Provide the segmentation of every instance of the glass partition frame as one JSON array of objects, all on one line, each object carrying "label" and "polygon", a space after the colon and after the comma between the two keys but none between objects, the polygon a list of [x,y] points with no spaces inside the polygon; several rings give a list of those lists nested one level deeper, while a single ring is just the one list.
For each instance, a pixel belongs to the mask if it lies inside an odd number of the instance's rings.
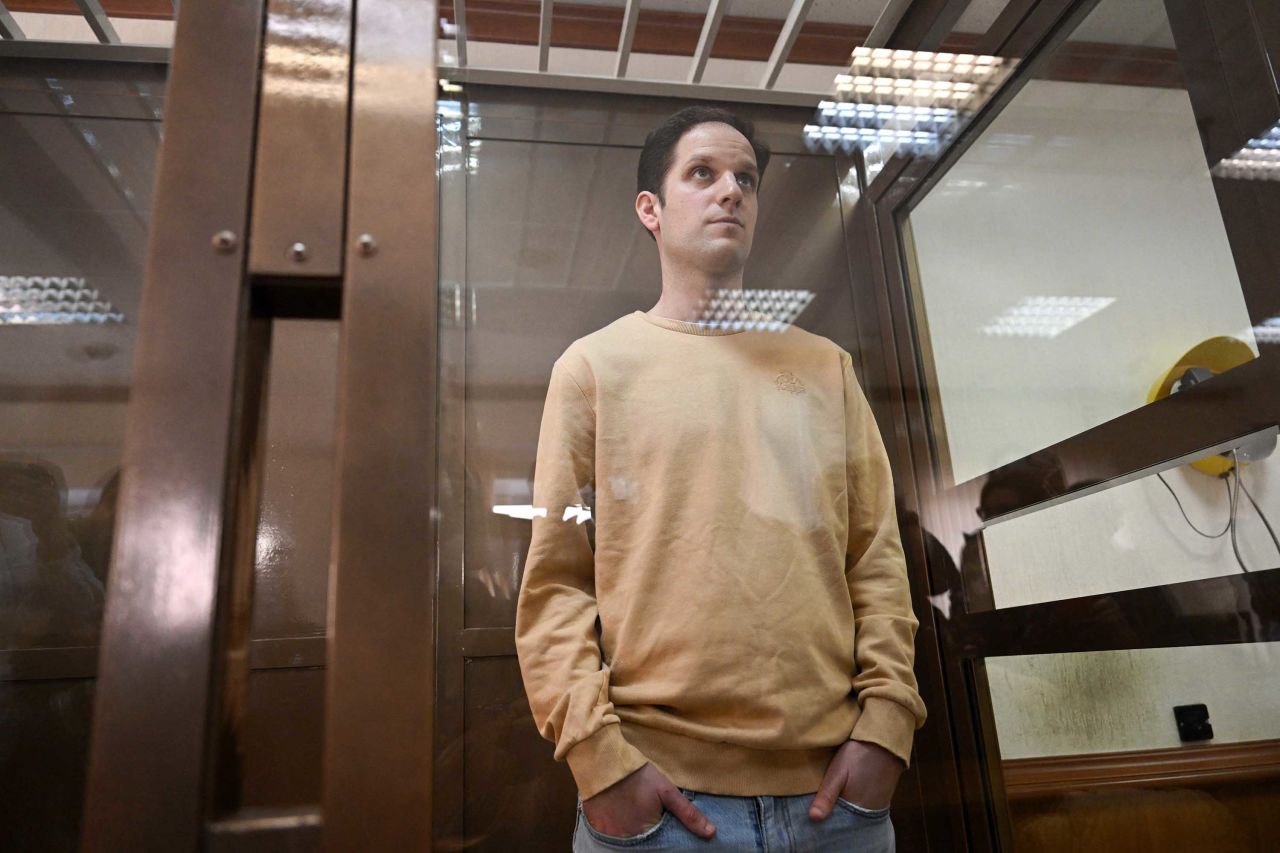
[{"label": "glass partition frame", "polygon": [[[961,605],[942,617],[935,613],[972,849],[1014,849],[984,659],[997,656],[1263,642],[1280,640],[1280,571],[1270,567],[1241,574],[995,610]],[[878,317],[885,375],[867,377],[886,384],[879,395],[891,401],[884,416],[894,427],[888,449],[898,471],[913,473],[899,484],[909,509],[919,513],[920,525],[902,530],[909,561],[926,567],[933,599],[947,595],[959,574],[937,547],[931,548],[924,531],[951,543],[963,536],[962,518],[977,502],[981,478],[952,486],[937,475],[946,467],[932,429],[938,408],[927,380],[928,340],[920,322],[909,266],[907,217],[912,210],[1096,5],[1098,0],[1042,0],[1038,3],[1016,3],[1021,19],[987,40],[983,51],[1020,59],[1020,66],[947,151],[935,161],[893,158],[866,191],[870,209],[858,221],[872,249],[859,267],[875,284],[865,295],[864,311]],[[1035,512],[1085,493],[1124,483],[1256,433],[1273,431],[1280,418],[1280,353],[1263,349],[1258,359],[1215,378],[1207,387],[1150,404],[1044,449],[1059,456],[1078,481],[1093,484],[1074,491],[1065,485],[1031,503],[1009,508],[1007,516]],[[1252,182],[1214,183],[1253,324],[1277,313],[1277,299],[1260,271],[1278,265],[1273,249],[1257,235],[1277,209]],[[1219,119],[1203,137],[1209,163],[1228,153],[1230,129],[1247,141],[1249,132],[1236,124],[1239,114],[1275,121],[1280,110],[1274,93],[1250,92],[1243,83],[1205,73],[1188,84],[1197,119],[1208,113]],[[1227,42],[1252,32],[1244,28],[1210,27],[1210,19],[1227,13],[1204,0],[1172,0],[1167,4],[1183,65],[1222,69],[1225,57],[1260,55],[1262,46]],[[1148,612],[1166,595],[1194,596],[1205,601],[1246,602],[1256,628],[1246,632],[1232,607],[1192,624],[1171,617],[1128,621],[1127,614]],[[1084,631],[1073,614],[1085,607],[1103,611]],[[1039,629],[1030,641],[1022,629],[1030,623]]]}]

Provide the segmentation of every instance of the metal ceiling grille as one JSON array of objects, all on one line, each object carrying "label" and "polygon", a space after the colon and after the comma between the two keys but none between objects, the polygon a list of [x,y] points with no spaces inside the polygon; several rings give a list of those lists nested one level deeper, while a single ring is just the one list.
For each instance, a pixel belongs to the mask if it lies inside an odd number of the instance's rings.
[{"label": "metal ceiling grille", "polygon": [[466,0],[454,0],[457,66],[440,66],[440,74],[452,81],[644,95],[681,95],[692,98],[811,106],[820,92],[778,92],[774,87],[813,4],[813,0],[793,0],[757,86],[711,86],[701,82],[729,0],[710,0],[685,82],[628,78],[627,74],[642,0],[626,0],[620,36],[611,75],[556,74],[548,71],[554,0],[541,0],[537,72],[477,67],[468,64],[466,13]]},{"label": "metal ceiling grille", "polygon": [[[702,81],[730,0],[711,0],[684,81],[636,79],[628,76],[642,0],[624,0],[621,31],[610,74],[558,74],[549,71],[554,0],[540,0],[536,71],[474,66],[468,60],[467,0],[454,0],[454,23],[449,34],[455,38],[456,65],[440,65],[440,74],[451,81],[646,95],[680,95],[693,98],[812,106],[822,92],[785,92],[775,88],[815,0],[792,0],[757,86],[706,85]],[[0,56],[42,56],[58,58],[168,62],[168,48],[123,44],[99,0],[74,0],[81,14],[99,42],[95,45],[87,42],[57,42],[30,40],[0,0]],[[891,29],[911,0],[889,0],[875,30]],[[174,0],[175,17],[179,2]]]}]

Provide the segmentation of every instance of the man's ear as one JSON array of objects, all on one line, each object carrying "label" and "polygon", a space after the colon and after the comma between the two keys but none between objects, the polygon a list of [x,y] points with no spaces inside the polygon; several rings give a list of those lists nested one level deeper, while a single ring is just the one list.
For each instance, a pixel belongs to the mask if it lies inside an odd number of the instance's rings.
[{"label": "man's ear", "polygon": [[642,191],[636,196],[635,207],[637,215],[644,227],[656,235],[660,230],[660,223],[657,211],[660,205],[655,193],[648,191]]}]

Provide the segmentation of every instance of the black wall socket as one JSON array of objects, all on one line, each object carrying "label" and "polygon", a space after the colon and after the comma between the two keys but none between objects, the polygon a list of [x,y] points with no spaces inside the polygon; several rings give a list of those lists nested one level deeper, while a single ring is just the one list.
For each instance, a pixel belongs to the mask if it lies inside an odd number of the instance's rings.
[{"label": "black wall socket", "polygon": [[1184,742],[1189,742],[1209,740],[1214,737],[1213,728],[1209,721],[1209,716],[1206,704],[1193,704],[1189,705],[1174,706],[1173,710],[1180,738]]}]

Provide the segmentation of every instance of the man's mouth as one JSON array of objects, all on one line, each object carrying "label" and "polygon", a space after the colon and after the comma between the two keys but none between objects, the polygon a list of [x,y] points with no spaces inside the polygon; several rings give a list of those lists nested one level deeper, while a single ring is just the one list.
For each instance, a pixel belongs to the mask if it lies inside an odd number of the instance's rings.
[{"label": "man's mouth", "polygon": [[713,220],[713,224],[728,223],[734,224],[740,227],[743,227],[741,221],[734,217],[721,217]]}]

